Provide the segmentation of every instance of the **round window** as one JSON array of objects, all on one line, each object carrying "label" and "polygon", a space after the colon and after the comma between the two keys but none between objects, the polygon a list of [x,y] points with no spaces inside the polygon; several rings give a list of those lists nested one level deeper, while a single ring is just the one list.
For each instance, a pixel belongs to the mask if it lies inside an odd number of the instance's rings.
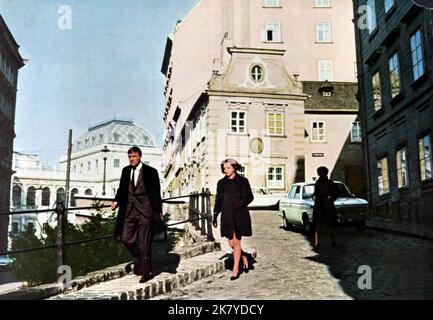
[{"label": "round window", "polygon": [[254,65],[251,69],[251,77],[255,82],[259,82],[263,80],[263,69],[262,67],[258,65]]}]

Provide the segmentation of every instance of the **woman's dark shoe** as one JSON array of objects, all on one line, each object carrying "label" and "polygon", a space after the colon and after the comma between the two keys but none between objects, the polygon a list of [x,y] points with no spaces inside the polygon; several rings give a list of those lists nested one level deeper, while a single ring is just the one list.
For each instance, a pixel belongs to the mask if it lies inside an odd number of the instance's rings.
[{"label": "woman's dark shoe", "polygon": [[249,271],[248,265],[243,265],[242,270],[244,273],[248,273]]},{"label": "woman's dark shoe", "polygon": [[240,272],[238,272],[236,276],[231,276],[230,280],[233,281],[239,278],[240,276]]}]

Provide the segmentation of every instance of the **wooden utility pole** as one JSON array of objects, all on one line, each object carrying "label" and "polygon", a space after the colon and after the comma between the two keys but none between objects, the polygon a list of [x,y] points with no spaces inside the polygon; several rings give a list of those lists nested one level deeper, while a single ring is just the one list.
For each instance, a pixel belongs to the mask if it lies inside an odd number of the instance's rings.
[{"label": "wooden utility pole", "polygon": [[[67,163],[66,183],[65,198],[65,203],[57,203],[56,211],[57,213],[57,272],[59,272],[59,267],[65,264],[64,239],[64,231],[65,221],[67,221],[67,211],[64,209],[68,207],[69,200],[70,178],[71,157],[72,147],[72,129],[70,129],[69,132],[68,146]],[[62,274],[57,273],[57,277],[60,277]]]}]

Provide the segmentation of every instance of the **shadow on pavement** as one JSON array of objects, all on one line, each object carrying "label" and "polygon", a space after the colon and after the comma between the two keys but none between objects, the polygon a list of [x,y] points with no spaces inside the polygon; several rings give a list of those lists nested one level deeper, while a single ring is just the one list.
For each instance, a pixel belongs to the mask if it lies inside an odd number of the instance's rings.
[{"label": "shadow on pavement", "polygon": [[[337,228],[336,233],[337,245],[332,248],[330,236],[322,236],[320,245],[315,256],[304,258],[306,259],[327,265],[331,275],[337,279],[342,290],[348,295],[355,299],[374,300],[379,299],[383,300],[418,299],[433,299],[433,275],[431,271],[433,267],[432,251],[433,247],[431,242],[406,237],[392,236],[371,230],[367,230],[364,234],[359,234],[352,228]],[[369,290],[368,286],[368,276],[370,272],[371,286]],[[306,236],[308,240],[312,239]]]},{"label": "shadow on pavement", "polygon": [[[231,254],[226,253],[226,254],[218,259],[223,260],[224,260],[224,266],[226,270],[231,270],[233,269],[234,261],[233,255]],[[256,261],[253,256],[249,253],[244,251],[243,254],[243,255],[247,257],[248,261],[248,269],[250,270],[254,270],[254,263],[256,263]],[[243,263],[242,262],[242,258],[239,265],[239,270],[242,270]]]}]

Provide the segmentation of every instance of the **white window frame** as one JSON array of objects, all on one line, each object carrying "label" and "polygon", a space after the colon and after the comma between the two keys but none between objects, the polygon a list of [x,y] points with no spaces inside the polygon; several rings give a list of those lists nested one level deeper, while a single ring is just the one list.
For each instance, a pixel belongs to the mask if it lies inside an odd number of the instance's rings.
[{"label": "white window frame", "polygon": [[372,91],[375,111],[381,110],[382,106],[382,94],[381,81],[380,74],[379,70],[373,74],[371,80],[372,78]]},{"label": "white window frame", "polygon": [[[245,111],[237,110],[229,110],[230,114],[230,124],[229,122],[230,129],[230,133],[235,134],[246,134],[247,132],[247,128],[246,124],[247,118],[247,114]],[[240,114],[244,114],[243,120],[240,116]],[[235,118],[233,118],[233,113],[237,113],[236,114]],[[241,121],[244,121],[243,125],[241,125]],[[241,133],[241,129],[242,127],[243,131]],[[235,123],[232,122],[235,121]]]},{"label": "white window frame", "polygon": [[[267,133],[268,135],[279,136],[283,136],[284,134],[284,113],[282,112],[267,112],[266,123]],[[270,116],[273,115],[274,117],[273,122],[271,127],[270,125]],[[277,122],[277,115],[281,115],[281,120]],[[279,128],[281,129],[281,133],[277,133],[277,132]],[[278,122],[282,123],[280,127],[278,127]]]},{"label": "white window frame", "polygon": [[377,168],[378,172],[377,176],[378,180],[378,191],[380,196],[382,195],[389,194],[390,190],[389,185],[389,171],[388,158],[386,155],[385,157],[379,158],[377,161]]},{"label": "white window frame", "polygon": [[[267,166],[266,169],[266,187],[270,189],[284,189],[285,187],[285,167],[282,165],[274,165],[272,166]],[[277,180],[277,169],[281,169],[281,173],[279,175],[281,176],[281,180]],[[273,168],[272,172],[269,171]],[[270,176],[273,178],[269,179],[269,177]]]},{"label": "white window frame", "polygon": [[331,0],[315,0],[314,7],[321,8],[327,8],[331,7]]},{"label": "white window frame", "polygon": [[[362,142],[361,131],[361,126],[360,121],[355,121],[351,123],[351,142],[353,143],[357,143]],[[354,134],[354,131],[356,131],[356,134]]]},{"label": "white window frame", "polygon": [[332,23],[330,22],[318,22],[316,25],[316,42],[319,43],[328,43],[332,42]]},{"label": "white window frame", "polygon": [[409,184],[408,170],[407,163],[408,165],[407,152],[407,148],[405,147],[401,147],[403,148],[398,149],[396,153],[396,162],[397,176],[398,188],[400,189],[408,186]]},{"label": "white window frame", "polygon": [[411,35],[410,40],[411,55],[412,63],[412,71],[414,81],[420,78],[425,72],[424,59],[423,48],[422,33],[421,29],[418,29]]},{"label": "white window frame", "polygon": [[[310,141],[315,143],[318,142],[326,142],[326,126],[325,121],[312,121],[311,124],[311,137]],[[319,126],[320,122],[323,126],[322,128],[323,132],[321,134],[319,130],[320,129]],[[314,128],[314,124],[317,124],[316,128]]]},{"label": "white window frame", "polygon": [[331,60],[318,60],[318,81],[324,81],[328,80],[329,81],[333,81],[333,61]]},{"label": "white window frame", "polygon": [[399,56],[398,52],[395,52],[395,53],[391,55],[388,61],[389,61],[389,72],[391,88],[391,97],[393,98],[398,95],[401,91],[401,77],[400,73]]},{"label": "white window frame", "polygon": [[433,178],[433,172],[432,151],[431,136],[428,134],[418,140],[418,145],[419,159],[420,169],[421,181],[424,181],[429,180]]},{"label": "white window frame", "polygon": [[[262,41],[264,42],[268,42],[272,43],[275,42],[277,43],[282,42],[281,31],[281,22],[279,21],[267,21],[265,25],[264,31],[262,37]],[[272,39],[268,39],[268,31],[272,31]]]}]

